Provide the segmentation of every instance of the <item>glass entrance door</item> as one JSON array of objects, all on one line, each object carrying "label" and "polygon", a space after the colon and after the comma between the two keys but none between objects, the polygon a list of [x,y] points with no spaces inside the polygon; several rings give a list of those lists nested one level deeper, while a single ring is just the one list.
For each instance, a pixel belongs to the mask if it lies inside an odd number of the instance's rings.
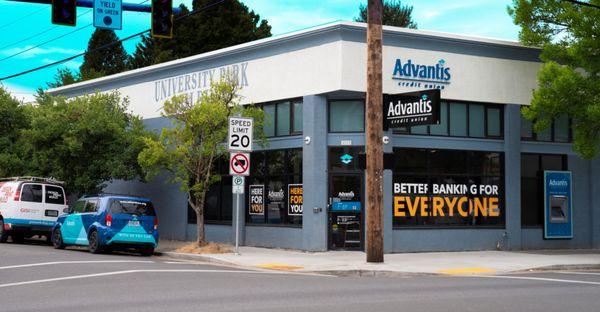
[{"label": "glass entrance door", "polygon": [[329,206],[328,210],[329,218],[329,249],[334,250],[363,250],[363,198],[362,194],[363,186],[361,174],[331,174],[329,181]]}]

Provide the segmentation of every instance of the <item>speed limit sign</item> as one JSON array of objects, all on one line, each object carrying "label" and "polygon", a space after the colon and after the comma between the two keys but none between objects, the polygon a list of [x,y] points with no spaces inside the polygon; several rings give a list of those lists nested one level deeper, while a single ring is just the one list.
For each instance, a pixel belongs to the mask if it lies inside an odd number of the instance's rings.
[{"label": "speed limit sign", "polygon": [[244,117],[229,117],[229,124],[228,147],[229,152],[230,151],[252,152],[253,132],[253,119]]}]

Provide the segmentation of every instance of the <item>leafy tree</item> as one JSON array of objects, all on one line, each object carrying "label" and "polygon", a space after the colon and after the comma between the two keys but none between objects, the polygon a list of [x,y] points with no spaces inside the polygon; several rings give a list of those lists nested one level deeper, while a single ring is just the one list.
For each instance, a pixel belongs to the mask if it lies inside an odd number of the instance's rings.
[{"label": "leafy tree", "polygon": [[108,48],[92,51],[105,45],[113,43],[119,40],[114,31],[112,30],[100,29],[96,29],[92,35],[88,43],[88,47],[84,56],[84,61],[80,67],[80,73],[82,80],[86,80],[122,72],[128,68],[129,56],[123,47],[122,43],[119,43]]},{"label": "leafy tree", "polygon": [[55,81],[47,83],[48,87],[51,88],[56,88],[67,85],[75,83],[81,80],[81,76],[78,72],[74,72],[68,68],[59,68],[56,73],[54,77]]},{"label": "leafy tree", "polygon": [[[385,0],[383,3],[383,14],[382,21],[383,25],[386,25],[399,27],[412,28],[416,29],[417,25],[412,19],[413,6],[407,5],[402,5],[401,0]],[[361,4],[359,8],[360,12],[358,17],[354,21],[366,23],[368,19],[368,14],[367,5]]]},{"label": "leafy tree", "polygon": [[[538,75],[538,88],[534,90],[531,105],[522,109],[524,117],[534,122],[534,130],[539,132],[548,128],[554,118],[566,115],[572,118],[573,142],[573,149],[583,157],[589,159],[597,155],[600,142],[600,8],[563,1],[545,0],[513,0],[513,5],[507,9],[515,24],[521,27],[519,38],[526,45],[538,46],[542,48],[541,58],[544,63]],[[591,0],[587,3],[600,6],[600,0]]]},{"label": "leafy tree", "polygon": [[[157,39],[145,36],[137,46],[132,61],[132,67],[137,68],[203,53],[271,36],[271,27],[266,20],[261,20],[260,16],[250,9],[239,0],[231,0],[210,8],[205,8],[214,1],[210,0],[193,0],[193,10],[198,12],[176,21],[174,25],[174,37],[170,39]],[[181,5],[182,12],[176,18],[188,14],[189,10],[185,6]]]},{"label": "leafy tree", "polygon": [[68,191],[76,194],[95,193],[103,188],[105,182],[116,179],[130,180],[142,174],[136,158],[143,147],[143,137],[147,135],[140,118],[127,112],[128,106],[128,99],[122,99],[117,92],[109,93],[88,95],[67,100],[62,97],[55,97],[45,94],[38,95],[37,104],[32,111],[30,128],[22,132],[20,143],[24,147],[23,157],[29,158],[26,174],[53,177],[65,181]]},{"label": "leafy tree", "polygon": [[21,132],[29,126],[29,115],[28,108],[20,102],[14,98],[0,84],[0,177],[6,177],[20,174],[25,162],[19,157],[18,148],[19,146],[17,142]]},{"label": "leafy tree", "polygon": [[256,134],[263,144],[265,136],[262,128],[264,115],[260,108],[239,106],[238,88],[236,83],[229,79],[212,83],[209,91],[203,93],[197,103],[192,103],[184,97],[175,97],[164,104],[162,116],[171,118],[173,127],[163,129],[159,139],[147,138],[145,142],[146,146],[139,156],[139,161],[142,167],[146,170],[148,179],[154,177],[162,170],[166,170],[172,174],[172,181],[180,185],[182,190],[189,194],[188,203],[196,213],[198,231],[197,242],[200,247],[205,243],[204,220],[204,202],[207,191],[210,185],[220,179],[215,167],[218,159],[225,156],[227,151],[224,144],[228,130],[228,117],[235,115],[249,116],[254,117]]}]

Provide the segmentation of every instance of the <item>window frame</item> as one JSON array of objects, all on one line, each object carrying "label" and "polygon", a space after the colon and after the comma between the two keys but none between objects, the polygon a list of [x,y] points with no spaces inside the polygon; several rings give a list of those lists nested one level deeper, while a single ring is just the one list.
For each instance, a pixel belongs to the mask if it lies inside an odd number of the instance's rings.
[{"label": "window frame", "polygon": [[[537,198],[538,203],[537,212],[538,214],[541,210],[543,217],[544,209],[544,200],[543,196],[544,178],[542,166],[543,163],[542,158],[545,156],[557,156],[561,157],[561,171],[568,171],[568,155],[566,154],[535,153],[531,153],[521,152],[521,167],[522,165],[523,156],[536,156],[537,160],[537,164],[536,177],[525,177],[524,178],[522,168],[520,174],[520,184],[521,182],[520,193],[521,199],[519,204],[520,206],[521,228],[543,228],[544,224],[542,219],[540,224],[524,224],[524,209],[523,205],[524,201],[524,194],[532,193],[523,189],[523,184],[524,179],[530,179],[528,180],[536,179],[537,187],[542,190],[542,196]],[[536,196],[540,196],[537,193]]]},{"label": "window frame", "polygon": [[[337,134],[352,133],[365,133],[366,129],[366,99],[362,98],[351,98],[347,99],[327,99],[327,133]],[[363,131],[335,131],[335,132],[331,130],[331,106],[332,102],[363,102]]]},{"label": "window frame", "polygon": [[[531,137],[523,137],[521,134],[520,137],[521,141],[530,142],[552,143],[565,144],[572,144],[573,140],[572,118],[568,118],[568,138],[567,142],[556,141],[555,130],[555,119],[554,117],[550,126],[550,140],[546,141],[540,140],[538,138],[538,133],[533,129],[535,121],[531,121],[531,133],[532,133]],[[524,117],[521,113],[519,118],[524,119]],[[522,127],[522,120],[521,125]]]},{"label": "window frame", "polygon": [[[396,182],[396,176],[400,175],[424,178],[429,183],[436,178],[443,177],[476,178],[484,179],[485,178],[499,178],[499,196],[502,207],[502,211],[501,224],[454,225],[448,224],[435,225],[429,224],[424,225],[416,224],[408,224],[400,225],[395,222],[395,218],[392,210],[392,226],[393,230],[419,229],[486,229],[506,229],[506,212],[507,208],[506,201],[506,188],[505,155],[504,151],[463,150],[455,149],[433,148],[395,147],[394,148],[394,154],[397,149],[405,149],[424,150],[427,156],[426,163],[426,170],[418,172],[403,172],[397,173],[394,166],[392,173],[392,183]],[[461,152],[466,153],[465,158],[466,171],[463,173],[454,173],[438,174],[432,172],[431,158],[429,155],[432,150],[442,151]],[[470,153],[496,153],[499,157],[499,167],[500,171],[496,174],[474,174],[470,172],[471,167],[469,167],[470,159]]]},{"label": "window frame", "polygon": [[[55,205],[67,205],[67,198],[63,187],[56,185],[54,185],[44,184],[43,189],[43,202],[44,204]],[[48,203],[47,200],[47,189],[48,187],[60,189],[62,192],[63,203],[62,204],[54,203]]]},{"label": "window frame", "polygon": [[[294,117],[295,112],[294,103],[300,103],[303,107],[303,98],[299,97],[287,99],[282,100],[272,101],[257,104],[257,106],[264,110],[264,106],[274,105],[274,122],[272,126],[274,131],[274,136],[267,136],[267,138],[287,137],[294,136],[302,135],[303,132],[294,131]],[[278,120],[277,115],[278,117],[279,104],[289,102],[290,107],[289,121],[290,129],[288,134],[278,134]]]},{"label": "window frame", "polygon": [[[39,204],[44,204],[45,202],[45,194],[44,185],[41,183],[27,182],[26,183],[22,183],[20,187],[20,196],[19,201],[22,202],[32,203]],[[23,196],[24,192],[23,191],[26,185],[39,185],[41,188],[41,199],[38,203],[38,201],[35,201],[23,200]]]},{"label": "window frame", "polygon": [[[425,125],[427,129],[426,133],[412,133],[412,127],[407,127],[407,131],[403,131],[396,129],[392,130],[394,135],[406,135],[425,136],[444,137],[491,140],[504,140],[504,132],[505,128],[504,125],[505,121],[504,114],[506,104],[481,102],[447,99],[441,99],[441,102],[446,102],[447,130],[448,135],[443,135],[431,134],[431,127],[436,125]],[[453,103],[466,105],[466,131],[467,135],[463,136],[451,135],[451,126],[452,120],[450,112],[450,107]],[[471,136],[471,125],[470,123],[471,107],[475,105],[479,105],[483,106],[484,112],[484,118],[483,123],[484,131],[482,137],[476,136]],[[498,108],[500,111],[499,118],[500,132],[500,136],[492,136],[488,134],[488,108]]]}]

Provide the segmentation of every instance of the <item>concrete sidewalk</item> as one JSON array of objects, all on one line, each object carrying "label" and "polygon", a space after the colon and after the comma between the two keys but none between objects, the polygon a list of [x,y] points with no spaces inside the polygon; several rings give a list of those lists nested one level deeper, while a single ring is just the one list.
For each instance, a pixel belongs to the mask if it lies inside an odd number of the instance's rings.
[{"label": "concrete sidewalk", "polygon": [[496,274],[528,270],[553,269],[557,270],[566,269],[600,269],[600,250],[537,251],[517,252],[495,251],[444,252],[385,254],[385,263],[379,264],[370,264],[365,262],[365,253],[351,251],[307,252],[288,250],[249,247],[240,247],[240,256],[232,253],[224,254],[205,254],[199,255],[178,253],[162,248],[162,256],[181,259],[195,260],[254,269],[266,269],[302,272],[325,273],[339,275],[399,275],[422,274],[446,274],[453,275],[476,274]]}]

